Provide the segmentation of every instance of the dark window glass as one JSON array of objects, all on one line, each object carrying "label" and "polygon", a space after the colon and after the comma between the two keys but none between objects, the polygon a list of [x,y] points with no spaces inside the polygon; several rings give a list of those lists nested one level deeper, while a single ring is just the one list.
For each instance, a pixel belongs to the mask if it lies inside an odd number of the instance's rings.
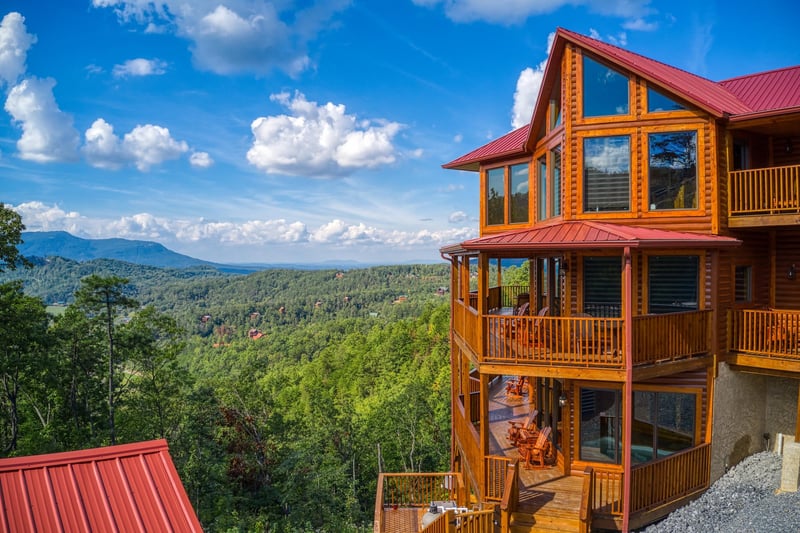
[{"label": "dark window glass", "polygon": [[584,305],[584,312],[595,317],[617,318],[621,316],[621,257],[585,257],[583,261]]},{"label": "dark window glass", "polygon": [[505,220],[504,210],[505,210],[505,168],[495,168],[487,171],[487,196],[486,200],[487,210],[487,224],[490,225],[504,224]]},{"label": "dark window glass", "polygon": [[580,460],[585,461],[621,464],[621,392],[616,390],[580,388]]},{"label": "dark window glass", "polygon": [[552,175],[551,184],[552,191],[551,216],[559,216],[561,213],[561,204],[562,200],[561,195],[561,147],[557,147],[551,151],[551,171]]},{"label": "dark window glass", "polygon": [[511,216],[510,223],[523,223],[529,221],[529,164],[515,165],[510,167],[511,191]]},{"label": "dark window glass", "polygon": [[648,108],[648,112],[652,113],[657,112],[661,112],[681,110],[685,110],[686,107],[667,96],[652,88],[648,88],[647,92]]},{"label": "dark window glass", "polygon": [[632,450],[632,462],[636,464],[658,459],[689,448],[694,445],[697,394],[689,393],[634,391],[633,406],[634,420],[632,430],[633,445]]},{"label": "dark window glass", "polygon": [[685,311],[698,309],[699,256],[651,256],[648,261],[649,269],[649,287],[648,291],[649,297],[648,308],[650,313],[659,314]]},{"label": "dark window glass", "polygon": [[584,139],[583,169],[584,173],[584,212],[625,211],[630,210],[630,136],[613,136],[611,137],[589,137]]},{"label": "dark window glass", "polygon": [[651,210],[678,209],[697,208],[696,132],[690,132],[678,132],[649,134],[649,202]]},{"label": "dark window glass", "polygon": [[583,117],[596,117],[601,116],[624,115],[629,114],[629,88],[628,77],[584,55],[583,60]]},{"label": "dark window glass", "polygon": [[538,180],[537,203],[537,220],[543,220],[547,218],[547,167],[546,158],[544,156],[538,160]]},{"label": "dark window glass", "polygon": [[735,266],[735,302],[752,302],[752,266]]}]

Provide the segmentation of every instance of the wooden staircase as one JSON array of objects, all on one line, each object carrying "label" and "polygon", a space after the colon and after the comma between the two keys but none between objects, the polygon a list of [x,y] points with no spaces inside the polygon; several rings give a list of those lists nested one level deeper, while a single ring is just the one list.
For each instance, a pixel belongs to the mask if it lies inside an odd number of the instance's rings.
[{"label": "wooden staircase", "polygon": [[543,533],[566,532],[579,532],[581,527],[579,516],[577,511],[552,510],[547,511],[541,510],[534,514],[522,511],[515,512],[511,514],[509,533]]}]

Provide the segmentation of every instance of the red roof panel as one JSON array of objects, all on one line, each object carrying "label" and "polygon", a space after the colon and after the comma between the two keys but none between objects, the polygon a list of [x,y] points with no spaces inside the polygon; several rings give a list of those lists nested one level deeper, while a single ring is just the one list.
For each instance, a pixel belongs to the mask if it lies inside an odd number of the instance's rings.
[{"label": "red roof panel", "polygon": [[719,84],[749,106],[753,112],[760,112],[797,107],[800,106],[800,66],[791,67],[734,78],[719,82]]},{"label": "red roof panel", "polygon": [[740,245],[741,241],[728,237],[706,234],[698,234],[591,221],[565,221],[546,225],[506,232],[465,241],[457,245],[442,248],[441,252],[454,254],[472,251],[532,251],[634,247],[641,248],[666,248],[670,247],[693,248],[714,248]]},{"label": "red roof panel", "polygon": [[524,154],[524,145],[528,137],[529,124],[515,130],[476,149],[450,162],[443,165],[444,168],[467,170],[479,170],[478,162],[495,157],[512,155],[517,154]]},{"label": "red roof panel", "polygon": [[0,460],[0,532],[35,531],[163,531],[203,531],[193,510],[170,457],[166,441],[161,440],[62,453],[23,457]]}]

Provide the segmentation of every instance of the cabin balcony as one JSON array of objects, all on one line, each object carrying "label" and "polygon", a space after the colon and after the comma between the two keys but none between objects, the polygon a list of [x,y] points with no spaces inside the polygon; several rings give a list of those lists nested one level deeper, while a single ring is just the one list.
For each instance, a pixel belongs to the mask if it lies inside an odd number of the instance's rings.
[{"label": "cabin balcony", "polygon": [[753,227],[797,225],[800,221],[800,165],[773,167],[733,171],[729,172],[729,218],[728,223],[730,227]]},{"label": "cabin balcony", "polygon": [[[469,303],[456,299],[453,303],[453,328],[456,342],[473,354],[477,363],[491,365],[503,374],[516,374],[514,368],[523,365],[540,368],[542,375],[557,375],[561,369],[591,369],[595,379],[623,380],[628,358],[635,370],[686,360],[711,353],[711,329],[712,311],[708,309],[633,316],[629,324],[622,318],[581,314],[570,316],[522,315],[514,314],[513,307],[496,306],[483,315],[474,307],[475,302]],[[490,304],[499,292],[508,292],[507,288],[493,288],[489,290]],[[630,328],[631,345],[626,347],[626,332]],[[605,315],[598,307],[596,314]]]},{"label": "cabin balcony", "polygon": [[728,312],[728,359],[731,364],[740,366],[755,367],[780,371],[800,371],[800,310],[770,309],[735,309]]}]

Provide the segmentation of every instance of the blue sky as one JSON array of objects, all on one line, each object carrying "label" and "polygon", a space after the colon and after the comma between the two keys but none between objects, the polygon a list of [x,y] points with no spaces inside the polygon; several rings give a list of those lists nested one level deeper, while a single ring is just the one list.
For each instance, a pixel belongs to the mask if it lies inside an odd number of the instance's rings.
[{"label": "blue sky", "polygon": [[3,0],[0,19],[0,200],[21,214],[28,230],[64,230],[85,238],[119,237],[157,241],[179,252],[216,262],[306,262],[351,260],[387,264],[409,261],[438,261],[438,248],[477,235],[478,174],[444,170],[441,165],[530,120],[551,35],[558,26],[607,41],[714,80],[800,64],[800,6],[794,2],[723,2],[620,0],[307,0]]}]

